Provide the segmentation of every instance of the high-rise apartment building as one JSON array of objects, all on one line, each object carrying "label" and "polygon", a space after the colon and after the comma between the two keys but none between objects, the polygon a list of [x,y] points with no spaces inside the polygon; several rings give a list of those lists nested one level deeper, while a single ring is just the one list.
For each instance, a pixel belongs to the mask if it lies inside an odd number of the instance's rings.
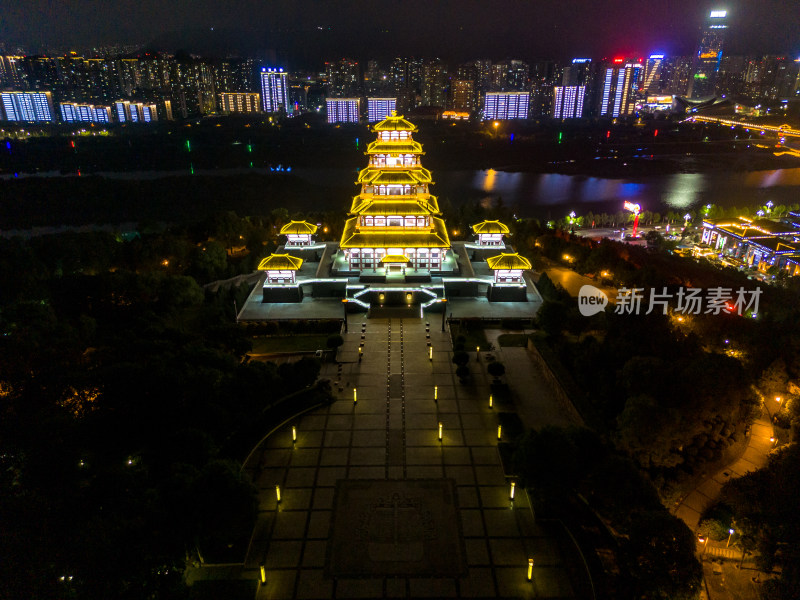
[{"label": "high-rise apartment building", "polygon": [[288,75],[284,72],[283,68],[270,68],[262,67],[261,74],[261,81],[262,101],[263,111],[271,113],[285,111],[289,111],[288,82]]},{"label": "high-rise apartment building", "polygon": [[385,98],[371,97],[367,99],[367,106],[368,122],[371,123],[381,121],[393,115],[396,110],[397,104],[396,98]]},{"label": "high-rise apartment building", "polygon": [[33,122],[40,123],[55,122],[56,117],[53,105],[51,91],[5,91],[0,94],[5,120],[19,122]]},{"label": "high-rise apartment building", "polygon": [[328,97],[353,97],[358,96],[362,93],[361,86],[360,67],[359,62],[344,58],[340,60],[332,62],[326,62],[325,66],[327,81],[327,93]]},{"label": "high-rise apartment building", "polygon": [[712,10],[703,29],[699,49],[693,60],[693,72],[689,87],[689,98],[700,98],[714,95],[717,75],[719,70],[723,52],[723,44],[727,27],[727,10]]},{"label": "high-rise apartment building", "polygon": [[484,108],[484,120],[498,120],[527,119],[528,115],[530,96],[529,92],[487,92],[485,95]]},{"label": "high-rise apartment building", "polygon": [[449,83],[447,75],[446,65],[439,59],[434,59],[424,62],[422,70],[421,93],[421,104],[424,106],[433,106],[442,107],[446,106],[447,100]]},{"label": "high-rise apartment building", "polygon": [[626,61],[622,58],[618,58],[604,68],[600,97],[599,116],[606,116],[615,118],[622,115],[632,114],[635,109],[636,94],[642,69],[642,64],[638,62]]},{"label": "high-rise apartment building", "polygon": [[0,56],[0,86],[7,88],[12,88],[18,90],[24,90],[27,86],[26,79],[22,62],[24,57],[18,56],[7,55],[5,56]]},{"label": "high-rise apartment building", "polygon": [[473,113],[477,110],[476,93],[475,84],[474,80],[462,80],[458,79],[453,81],[451,86],[452,94],[452,109],[457,112]]},{"label": "high-rise apartment building", "polygon": [[360,120],[360,98],[326,98],[327,120],[328,123],[358,123]]},{"label": "high-rise apartment building", "polygon": [[220,94],[220,111],[224,113],[256,113],[261,112],[261,99],[260,94],[256,93],[236,92],[224,92]]},{"label": "high-rise apartment building", "polygon": [[584,116],[584,102],[586,91],[586,86],[571,85],[569,86],[555,86],[552,113],[553,118],[557,119],[580,118]]},{"label": "high-rise apartment building", "polygon": [[117,101],[114,105],[117,121],[121,123],[146,123],[158,121],[157,109],[155,104],[148,104],[126,101]]}]

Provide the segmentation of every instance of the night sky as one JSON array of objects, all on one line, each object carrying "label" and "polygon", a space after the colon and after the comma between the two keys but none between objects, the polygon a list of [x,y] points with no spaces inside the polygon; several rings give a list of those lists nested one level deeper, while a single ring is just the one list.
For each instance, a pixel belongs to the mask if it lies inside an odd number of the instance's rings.
[{"label": "night sky", "polygon": [[689,54],[695,50],[704,17],[711,8],[729,9],[730,27],[726,54],[771,53],[800,53],[800,0],[724,0],[715,4],[690,0],[601,0],[594,2],[574,0],[509,0],[381,1],[283,0],[240,1],[200,0],[85,0],[79,1],[29,0],[6,3],[0,22],[0,41],[25,45],[34,51],[42,48],[85,48],[102,44],[149,44],[158,49],[220,54],[235,52],[267,57],[272,49],[292,67],[317,66],[322,59],[349,56],[359,59],[405,55],[439,56],[449,61],[480,57],[499,59],[506,57],[562,59],[584,55],[596,58],[620,54],[635,56],[657,51],[672,54]]}]

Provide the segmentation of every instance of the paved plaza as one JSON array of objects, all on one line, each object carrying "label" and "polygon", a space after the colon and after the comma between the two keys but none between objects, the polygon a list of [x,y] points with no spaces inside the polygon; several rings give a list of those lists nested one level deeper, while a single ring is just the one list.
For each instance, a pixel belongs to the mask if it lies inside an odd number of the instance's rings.
[{"label": "paved plaza", "polygon": [[[523,489],[517,489],[513,503],[509,498],[510,480],[503,472],[497,445],[498,406],[488,407],[489,385],[484,363],[471,358],[472,381],[464,386],[454,375],[448,334],[441,332],[441,319],[431,319],[428,332],[425,319],[363,319],[352,319],[336,363],[325,364],[323,377],[331,378],[338,401],[301,416],[264,441],[245,466],[259,488],[260,511],[242,576],[257,579],[263,564],[266,582],[258,587],[257,598],[574,598],[571,576],[552,539],[535,521]],[[534,558],[533,582],[527,580],[528,558]],[[358,361],[358,347],[363,341],[363,359]],[[297,441],[292,442],[292,426],[296,427]],[[280,486],[281,502],[277,502],[276,486]]]}]

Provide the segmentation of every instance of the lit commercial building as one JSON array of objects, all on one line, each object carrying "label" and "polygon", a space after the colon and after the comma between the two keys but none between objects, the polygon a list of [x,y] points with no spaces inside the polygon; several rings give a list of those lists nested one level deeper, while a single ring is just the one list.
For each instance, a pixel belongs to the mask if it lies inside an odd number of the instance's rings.
[{"label": "lit commercial building", "polygon": [[474,80],[459,80],[452,81],[452,105],[453,111],[471,113],[477,109],[476,104],[475,85]]},{"label": "lit commercial building", "polygon": [[288,87],[288,77],[282,68],[262,68],[261,75],[261,82],[262,104],[264,112],[273,113],[283,111],[288,111],[289,107]]},{"label": "lit commercial building", "polygon": [[430,194],[428,186],[432,183],[430,172],[421,166],[422,146],[411,138],[417,127],[400,116],[391,116],[373,127],[379,138],[368,145],[369,165],[360,172],[357,183],[361,185],[361,193],[353,199],[350,211],[351,218],[346,221],[340,245],[348,270],[352,272],[372,272],[405,274],[408,269],[439,272],[450,245],[448,234],[435,197]]},{"label": "lit commercial building", "polygon": [[326,98],[327,120],[328,123],[358,123],[360,120],[360,98]]},{"label": "lit commercial building", "polygon": [[224,92],[220,94],[220,110],[225,113],[256,113],[261,112],[261,97],[259,93],[254,93],[234,92],[232,93]]},{"label": "lit commercial building", "polygon": [[14,91],[5,91],[0,94],[5,120],[19,122],[35,122],[39,123],[54,122],[55,118],[51,92],[29,91],[22,92]]},{"label": "lit commercial building", "polygon": [[600,103],[599,115],[615,118],[622,115],[634,114],[638,84],[642,69],[642,64],[637,62],[626,62],[623,58],[614,59],[612,64],[608,65],[604,71]]},{"label": "lit commercial building", "polygon": [[556,119],[579,118],[583,117],[584,101],[586,90],[585,86],[556,86],[554,89],[554,98],[552,112],[552,116]]},{"label": "lit commercial building", "polygon": [[105,106],[97,106],[88,104],[66,103],[60,103],[61,121],[65,123],[81,122],[102,123],[111,123],[111,107]]},{"label": "lit commercial building", "polygon": [[498,120],[527,119],[530,99],[530,92],[488,92],[485,94],[484,109],[484,120]]},{"label": "lit commercial building", "polygon": [[719,71],[723,52],[723,44],[727,27],[727,10],[712,10],[703,29],[699,49],[693,60],[693,73],[689,83],[689,90],[688,94],[690,98],[700,98],[714,95],[717,75]]},{"label": "lit commercial building", "polygon": [[371,97],[367,99],[368,113],[368,121],[369,123],[381,121],[392,115],[396,108],[397,103],[396,98],[383,98]]},{"label": "lit commercial building", "polygon": [[[740,261],[746,265],[765,271],[776,264],[782,268],[786,266],[788,259],[800,260],[800,231],[789,223],[781,223],[765,219],[755,219],[740,216],[734,219],[703,219],[702,243],[708,245],[713,253]],[[792,275],[796,268],[791,267]]]}]

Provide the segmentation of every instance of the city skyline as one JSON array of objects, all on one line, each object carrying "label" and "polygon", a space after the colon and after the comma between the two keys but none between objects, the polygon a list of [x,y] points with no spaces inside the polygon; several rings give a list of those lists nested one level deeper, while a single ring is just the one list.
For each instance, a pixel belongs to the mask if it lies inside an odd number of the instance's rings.
[{"label": "city skyline", "polygon": [[440,56],[446,60],[464,60],[479,55],[495,57],[552,58],[587,55],[597,58],[614,55],[636,56],[658,51],[672,56],[695,52],[698,34],[710,9],[728,10],[730,25],[726,53],[800,53],[800,22],[787,2],[746,3],[741,0],[698,4],[688,1],[639,3],[633,11],[630,4],[615,0],[590,5],[574,0],[533,4],[514,1],[488,7],[478,2],[441,2],[433,6],[414,1],[382,10],[359,0],[345,3],[299,2],[283,5],[237,2],[239,9],[220,14],[217,6],[204,0],[189,3],[183,0],[163,5],[146,1],[137,4],[137,11],[128,11],[123,4],[101,6],[93,1],[73,6],[34,1],[9,9],[0,28],[0,39],[10,51],[17,45],[26,46],[30,52],[56,49],[85,49],[113,44],[128,44],[168,51],[183,50],[205,54],[242,54],[290,60],[289,68],[308,67],[336,55],[364,60],[368,55],[384,59],[397,54]]}]

